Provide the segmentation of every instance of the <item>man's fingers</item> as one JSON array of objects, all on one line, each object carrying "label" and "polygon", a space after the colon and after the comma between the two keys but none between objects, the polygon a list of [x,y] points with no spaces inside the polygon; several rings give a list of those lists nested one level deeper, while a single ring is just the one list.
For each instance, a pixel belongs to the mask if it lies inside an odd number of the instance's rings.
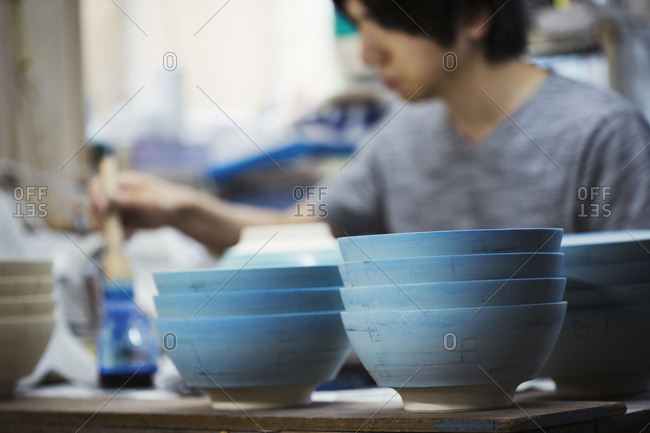
[{"label": "man's fingers", "polygon": [[88,194],[91,200],[92,211],[98,216],[103,215],[107,211],[108,207],[108,203],[107,198],[104,192],[99,178],[95,177],[88,182],[87,188]]}]

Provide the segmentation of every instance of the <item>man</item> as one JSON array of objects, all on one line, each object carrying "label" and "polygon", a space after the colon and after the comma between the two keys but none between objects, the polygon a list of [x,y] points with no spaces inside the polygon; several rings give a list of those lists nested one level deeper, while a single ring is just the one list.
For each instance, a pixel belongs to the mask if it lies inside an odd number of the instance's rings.
[{"label": "man", "polygon": [[[406,100],[375,135],[363,143],[338,176],[325,182],[328,188],[325,198],[326,219],[337,233],[351,234],[437,230],[517,227],[562,227],[568,232],[649,227],[650,223],[650,128],[636,109],[614,93],[593,89],[529,65],[521,57],[527,43],[523,1],[491,0],[337,0],[337,4],[358,27],[362,40],[364,61],[375,67],[383,82]],[[254,224],[273,224],[294,222],[293,214],[231,204],[191,190],[139,174],[125,172],[120,179],[119,192],[113,201],[122,211],[128,229],[172,225],[218,252],[235,243],[243,226]],[[109,205],[96,180],[89,185],[97,213],[101,215]]]}]

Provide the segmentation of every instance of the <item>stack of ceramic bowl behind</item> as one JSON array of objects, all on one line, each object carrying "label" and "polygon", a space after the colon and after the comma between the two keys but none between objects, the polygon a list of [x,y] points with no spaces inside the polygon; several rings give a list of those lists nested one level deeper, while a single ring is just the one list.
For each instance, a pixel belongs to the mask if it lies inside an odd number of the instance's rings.
[{"label": "stack of ceramic bowl behind", "polygon": [[44,352],[51,335],[54,324],[53,312],[54,304],[51,291],[52,287],[51,262],[31,261],[9,261],[1,260],[0,265],[0,345],[2,352],[0,359],[0,398],[5,398],[12,395],[16,382],[21,378],[30,374],[37,364]]},{"label": "stack of ceramic bowl behind", "polygon": [[336,265],[341,261],[341,255],[336,241],[331,232],[331,228],[325,223],[301,223],[270,226],[253,226],[242,229],[240,239],[238,243],[224,252],[216,266],[220,269],[230,269],[244,267],[282,267]]},{"label": "stack of ceramic bowl behind", "polygon": [[312,392],[318,385],[334,378],[351,349],[340,319],[342,305],[339,290],[342,284],[337,266],[315,266],[309,267],[209,270],[153,274],[159,293],[154,299],[158,315],[156,325],[164,348],[188,385],[204,389],[210,397],[214,408],[232,410],[294,406],[308,403]]},{"label": "stack of ceramic bowl behind", "polygon": [[567,277],[565,298],[568,302],[567,316],[556,347],[542,373],[555,379],[559,394],[574,397],[608,397],[647,392],[650,382],[650,231],[617,231],[566,235],[561,249],[565,254],[563,274]]},{"label": "stack of ceramic bowl behind", "polygon": [[519,384],[536,376],[549,356],[559,334],[566,310],[566,301],[561,303],[566,279],[559,278],[562,266],[562,254],[558,252],[562,236],[562,229],[513,229],[395,234],[341,238],[339,244],[345,262],[339,265],[345,287],[340,290],[345,310],[341,315],[347,334],[362,363],[379,385],[395,388],[401,395],[405,409],[411,411],[435,411],[483,409],[511,405],[515,389]]}]

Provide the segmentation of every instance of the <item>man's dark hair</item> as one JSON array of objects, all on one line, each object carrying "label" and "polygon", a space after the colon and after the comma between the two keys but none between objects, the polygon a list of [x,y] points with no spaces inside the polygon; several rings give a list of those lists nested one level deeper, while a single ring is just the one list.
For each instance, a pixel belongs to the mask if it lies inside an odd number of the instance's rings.
[{"label": "man's dark hair", "polygon": [[[525,52],[527,41],[527,27],[526,0],[361,0],[371,18],[378,22],[384,28],[402,31],[412,35],[429,37],[446,48],[456,41],[458,25],[474,18],[484,11],[485,17],[491,17],[485,24],[489,30],[483,41],[485,55],[488,61],[495,62],[517,57]],[[345,0],[334,0],[338,9],[344,13]]]}]

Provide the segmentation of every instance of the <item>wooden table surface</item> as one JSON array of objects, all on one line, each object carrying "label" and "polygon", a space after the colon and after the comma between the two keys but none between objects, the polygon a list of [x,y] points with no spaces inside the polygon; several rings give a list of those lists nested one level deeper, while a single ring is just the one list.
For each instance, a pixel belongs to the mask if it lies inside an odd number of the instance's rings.
[{"label": "wooden table surface", "polygon": [[438,413],[411,413],[403,411],[400,401],[366,402],[342,401],[314,403],[306,407],[267,411],[228,412],[211,410],[207,398],[194,397],[159,400],[133,400],[121,398],[103,399],[21,398],[0,403],[0,432],[30,433],[37,432],[136,432],[141,433],[164,432],[226,432],[230,431],[321,432],[515,432],[538,431],[545,433],[640,433],[650,422],[650,396],[625,402],[556,401],[542,394],[518,396],[517,405],[507,409],[474,412]]}]

